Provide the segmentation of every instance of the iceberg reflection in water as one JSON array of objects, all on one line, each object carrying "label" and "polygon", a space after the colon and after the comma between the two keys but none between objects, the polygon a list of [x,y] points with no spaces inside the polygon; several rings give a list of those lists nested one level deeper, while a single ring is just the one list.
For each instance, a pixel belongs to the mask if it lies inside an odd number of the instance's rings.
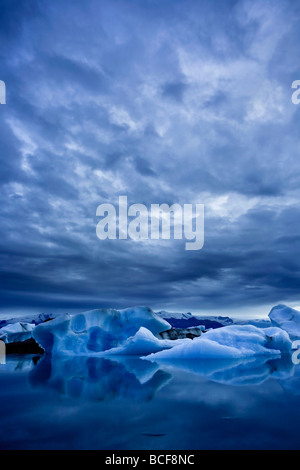
[{"label": "iceberg reflection in water", "polygon": [[120,361],[93,357],[77,357],[53,359],[49,356],[45,356],[29,374],[29,382],[33,387],[40,386],[50,388],[62,395],[69,397],[95,401],[103,401],[114,400],[120,398],[130,399],[142,402],[151,400],[157,390],[170,380],[171,376],[169,373],[159,370],[157,365],[152,363],[145,364],[141,359],[135,357],[126,359],[120,358]]},{"label": "iceberg reflection in water", "polygon": [[135,357],[115,357],[111,358],[81,357],[55,358],[46,355],[40,358],[7,357],[7,364],[0,367],[0,448],[5,449],[145,449],[179,449],[299,448],[299,432],[297,425],[300,415],[300,398],[299,394],[300,378],[299,366],[294,366],[289,358],[275,359],[264,357],[240,360],[180,360],[153,362]]}]

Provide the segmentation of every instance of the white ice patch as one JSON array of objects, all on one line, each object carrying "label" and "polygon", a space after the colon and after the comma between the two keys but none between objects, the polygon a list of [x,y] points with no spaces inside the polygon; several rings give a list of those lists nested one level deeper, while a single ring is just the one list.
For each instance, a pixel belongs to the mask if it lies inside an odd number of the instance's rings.
[{"label": "white ice patch", "polygon": [[223,359],[241,358],[246,357],[268,355],[280,355],[283,353],[290,353],[291,349],[291,342],[287,333],[279,328],[272,327],[263,329],[250,325],[243,325],[241,326],[231,325],[215,330],[211,330],[194,340],[176,345],[172,349],[162,351],[148,356],[151,360],[170,359],[220,358]]},{"label": "white ice patch", "polygon": [[159,339],[154,336],[150,331],[143,327],[141,327],[137,333],[132,337],[128,338],[122,346],[115,348],[105,352],[106,355],[119,355],[144,356],[149,354],[154,353],[167,349],[169,349],[177,345],[192,341],[191,339],[181,339],[177,340]]}]

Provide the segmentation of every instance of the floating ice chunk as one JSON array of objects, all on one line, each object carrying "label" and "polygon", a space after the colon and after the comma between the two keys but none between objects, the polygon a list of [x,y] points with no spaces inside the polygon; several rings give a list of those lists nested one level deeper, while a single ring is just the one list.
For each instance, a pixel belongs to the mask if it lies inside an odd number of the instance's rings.
[{"label": "floating ice chunk", "polygon": [[43,322],[50,320],[55,317],[51,314],[40,314],[31,316],[13,318],[6,320],[0,320],[0,339],[6,343],[10,343],[23,342],[28,340],[32,337],[32,333],[35,326]]},{"label": "floating ice chunk", "polygon": [[265,355],[279,355],[282,353],[290,353],[291,349],[291,342],[287,333],[279,328],[272,327],[264,329],[249,325],[236,326],[235,324],[218,329],[209,331],[200,337],[188,342],[179,345],[175,345],[172,349],[159,352],[148,356],[151,360],[170,359],[210,358],[221,358],[226,359],[247,357]]},{"label": "floating ice chunk", "polygon": [[28,340],[32,337],[32,332],[35,327],[35,324],[17,322],[17,323],[8,324],[8,325],[0,329],[0,339],[6,343],[21,342]]},{"label": "floating ice chunk", "polygon": [[300,311],[294,309],[285,305],[278,305],[273,308],[269,314],[269,317],[273,326],[279,327],[288,333],[291,339],[300,338]]},{"label": "floating ice chunk", "polygon": [[156,316],[151,309],[143,307],[137,307],[121,310],[107,309],[93,310],[74,315],[65,315],[49,322],[38,325],[33,332],[33,336],[36,341],[46,352],[54,354],[94,354],[114,348],[118,347],[125,342],[127,338],[134,336],[141,327],[147,328],[154,336],[170,328],[170,325],[164,320]]}]

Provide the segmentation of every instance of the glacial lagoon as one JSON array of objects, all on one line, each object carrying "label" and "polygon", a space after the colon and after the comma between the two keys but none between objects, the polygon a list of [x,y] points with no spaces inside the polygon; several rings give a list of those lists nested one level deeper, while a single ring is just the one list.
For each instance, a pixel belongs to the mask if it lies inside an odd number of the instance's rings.
[{"label": "glacial lagoon", "polygon": [[155,362],[135,357],[126,356],[109,358],[85,357],[18,356],[8,355],[5,364],[0,364],[0,449],[53,449],[164,450],[229,449],[300,449],[300,365],[293,364],[290,357],[275,359],[265,357],[235,360],[179,360]]}]

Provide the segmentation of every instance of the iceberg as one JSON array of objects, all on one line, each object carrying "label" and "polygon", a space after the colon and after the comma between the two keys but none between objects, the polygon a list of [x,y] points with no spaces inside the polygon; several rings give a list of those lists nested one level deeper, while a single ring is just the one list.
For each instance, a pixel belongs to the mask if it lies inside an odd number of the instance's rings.
[{"label": "iceberg", "polygon": [[269,317],[273,326],[278,327],[287,332],[291,339],[295,339],[300,338],[300,311],[294,309],[285,305],[280,304],[272,308],[269,314]]},{"label": "iceberg", "polygon": [[[155,336],[162,332],[171,328],[168,322],[158,317],[150,308],[142,307],[135,307],[122,310],[108,309],[103,309],[93,310],[73,315],[66,314],[49,322],[43,323],[35,327],[33,333],[33,337],[38,344],[48,353],[55,355],[64,354],[95,354],[121,346],[128,338],[132,337],[143,327]],[[147,338],[149,343],[149,334]]]},{"label": "iceberg", "polygon": [[291,350],[291,342],[296,338],[300,338],[300,312],[284,305],[278,305],[271,310],[268,321],[250,323],[236,322],[226,317],[211,317],[224,323],[217,328],[215,324],[210,330],[205,332],[205,325],[184,327],[172,327],[173,315],[181,322],[194,322],[195,318],[192,314],[171,314],[170,322],[165,319],[167,312],[154,313],[149,307],[137,307],[120,310],[112,309],[98,309],[76,314],[60,314],[54,318],[52,314],[44,314],[29,316],[18,319],[1,320],[0,339],[8,345],[7,353],[25,352],[30,353],[50,353],[56,355],[108,355],[142,356],[155,355],[177,358],[237,358],[268,354],[280,354]]},{"label": "iceberg", "polygon": [[8,346],[6,350],[6,354],[38,353],[42,352],[32,337],[32,333],[36,325],[46,322],[55,318],[53,314],[42,313],[37,315],[22,317],[18,317],[5,320],[0,320],[0,340],[4,341]]},{"label": "iceberg", "polygon": [[273,355],[290,354],[292,343],[287,333],[283,330],[279,328],[273,327],[263,329],[250,325],[231,325],[219,329],[211,330],[199,337],[179,345],[175,345],[172,349],[154,353],[145,358],[152,360],[206,358],[236,359],[246,357],[266,355]]},{"label": "iceberg", "polygon": [[3,327],[0,330],[0,340],[4,341],[4,343],[24,342],[32,337],[32,332],[36,325],[30,323],[26,323],[16,322]]}]

